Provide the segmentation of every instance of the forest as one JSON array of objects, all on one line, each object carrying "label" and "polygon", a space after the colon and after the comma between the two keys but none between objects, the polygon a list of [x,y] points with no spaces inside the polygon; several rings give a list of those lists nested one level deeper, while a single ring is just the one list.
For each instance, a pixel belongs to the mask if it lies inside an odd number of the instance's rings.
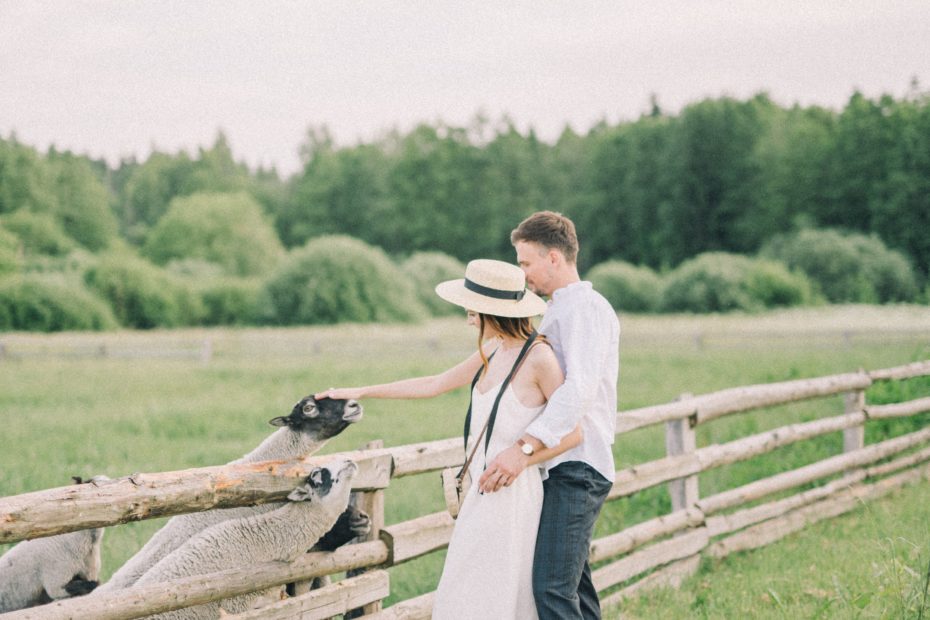
[{"label": "forest", "polygon": [[309,128],[300,147],[302,170],[290,176],[237,162],[227,136],[219,130],[213,144],[194,153],[154,151],[143,160],[129,157],[115,164],[52,148],[42,152],[11,135],[0,138],[0,329],[40,331],[251,324],[288,324],[412,320],[447,311],[432,298],[432,286],[441,279],[461,276],[462,262],[479,257],[514,260],[508,233],[527,214],[548,208],[573,218],[582,244],[578,268],[623,312],[718,312],[821,303],[928,303],[930,295],[930,97],[915,81],[906,95],[869,98],[855,91],[841,110],[775,103],[764,92],[746,100],[725,97],[696,101],[675,114],[665,113],[655,99],[650,111],[632,122],[600,123],[581,134],[568,127],[550,144],[510,120],[475,116],[467,127],[423,123],[409,131],[389,130],[370,142],[338,146],[325,126]]}]

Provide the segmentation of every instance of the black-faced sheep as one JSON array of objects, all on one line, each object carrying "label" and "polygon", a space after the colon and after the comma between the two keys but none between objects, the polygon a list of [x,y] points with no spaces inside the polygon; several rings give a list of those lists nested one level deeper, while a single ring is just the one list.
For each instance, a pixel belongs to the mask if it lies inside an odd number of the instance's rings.
[{"label": "black-faced sheep", "polygon": [[[362,406],[355,400],[322,399],[318,402],[308,395],[296,404],[289,415],[274,418],[268,423],[281,428],[270,435],[257,447],[243,457],[229,463],[234,464],[273,460],[292,460],[304,458],[319,450],[329,439],[337,435],[349,425],[362,419]],[[280,507],[282,503],[271,503],[258,506],[213,510],[173,517],[131,558],[104,584],[97,590],[102,592],[128,587],[160,560],[205,528],[229,519],[237,519],[270,511]]]},{"label": "black-faced sheep", "polygon": [[[205,529],[158,562],[137,581],[137,586],[166,582],[189,576],[206,574],[230,568],[271,561],[292,562],[314,545],[336,522],[348,505],[352,479],[358,468],[352,461],[344,459],[313,470],[306,480],[288,496],[289,501],[273,511],[240,519],[228,520]],[[161,620],[211,620],[220,617],[220,608],[229,613],[240,613],[249,610],[255,600],[268,594],[259,592],[208,604],[158,614],[149,618]]]},{"label": "black-faced sheep", "polygon": [[[0,558],[0,613],[47,603],[56,600],[89,593],[97,586],[100,566],[100,550],[103,533],[103,528],[90,529],[20,542]],[[107,476],[95,476],[90,482],[107,480]],[[81,478],[74,478],[76,483],[82,483]]]}]

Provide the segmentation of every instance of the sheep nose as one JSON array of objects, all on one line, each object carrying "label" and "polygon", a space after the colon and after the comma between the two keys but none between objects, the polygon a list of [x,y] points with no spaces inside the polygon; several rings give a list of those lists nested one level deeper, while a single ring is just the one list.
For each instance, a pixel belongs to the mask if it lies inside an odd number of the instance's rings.
[{"label": "sheep nose", "polygon": [[343,419],[355,421],[361,417],[362,413],[362,405],[356,400],[348,400],[345,405]]}]

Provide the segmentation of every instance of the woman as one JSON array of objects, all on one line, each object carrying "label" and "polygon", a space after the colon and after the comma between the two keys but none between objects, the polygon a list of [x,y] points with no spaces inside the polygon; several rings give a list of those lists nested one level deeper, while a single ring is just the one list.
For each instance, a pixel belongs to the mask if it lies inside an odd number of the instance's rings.
[{"label": "woman", "polygon": [[[565,379],[552,349],[538,336],[501,397],[486,452],[483,437],[469,469],[473,482],[462,505],[449,546],[443,573],[434,600],[433,619],[537,618],[532,589],[533,554],[543,496],[542,475],[539,467],[529,467],[514,480],[502,480],[503,488],[497,492],[482,492],[477,483],[487,462],[520,440],[527,425],[541,413],[549,397]],[[467,265],[465,278],[441,283],[435,290],[440,297],[467,309],[467,324],[478,327],[478,350],[466,360],[441,374],[364,387],[329,389],[316,396],[343,399],[433,397],[470,383],[477,373],[481,374],[471,393],[471,418],[467,445],[469,453],[487,421],[502,384],[534,330],[529,318],[545,312],[545,302],[526,288],[522,269],[501,261],[474,260]],[[529,457],[529,465],[539,464],[579,444],[582,436],[578,427],[555,448],[537,451]]]}]

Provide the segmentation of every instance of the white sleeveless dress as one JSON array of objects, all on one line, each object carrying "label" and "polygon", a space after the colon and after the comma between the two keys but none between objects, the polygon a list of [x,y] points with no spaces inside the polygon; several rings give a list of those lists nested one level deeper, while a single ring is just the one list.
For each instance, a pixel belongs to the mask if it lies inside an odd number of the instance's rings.
[{"label": "white sleeveless dress", "polygon": [[[482,441],[470,466],[472,484],[462,506],[453,531],[441,579],[435,595],[432,617],[436,620],[524,620],[537,618],[532,588],[532,570],[537,532],[543,499],[542,475],[539,466],[528,467],[510,486],[494,493],[479,494],[477,483],[485,467],[501,451],[513,445],[523,434],[530,422],[540,414],[545,406],[527,407],[520,403],[509,385],[501,398],[486,458]],[[499,390],[499,385],[482,394],[475,386],[472,396],[472,415],[468,445],[469,451],[484,426]]]}]

